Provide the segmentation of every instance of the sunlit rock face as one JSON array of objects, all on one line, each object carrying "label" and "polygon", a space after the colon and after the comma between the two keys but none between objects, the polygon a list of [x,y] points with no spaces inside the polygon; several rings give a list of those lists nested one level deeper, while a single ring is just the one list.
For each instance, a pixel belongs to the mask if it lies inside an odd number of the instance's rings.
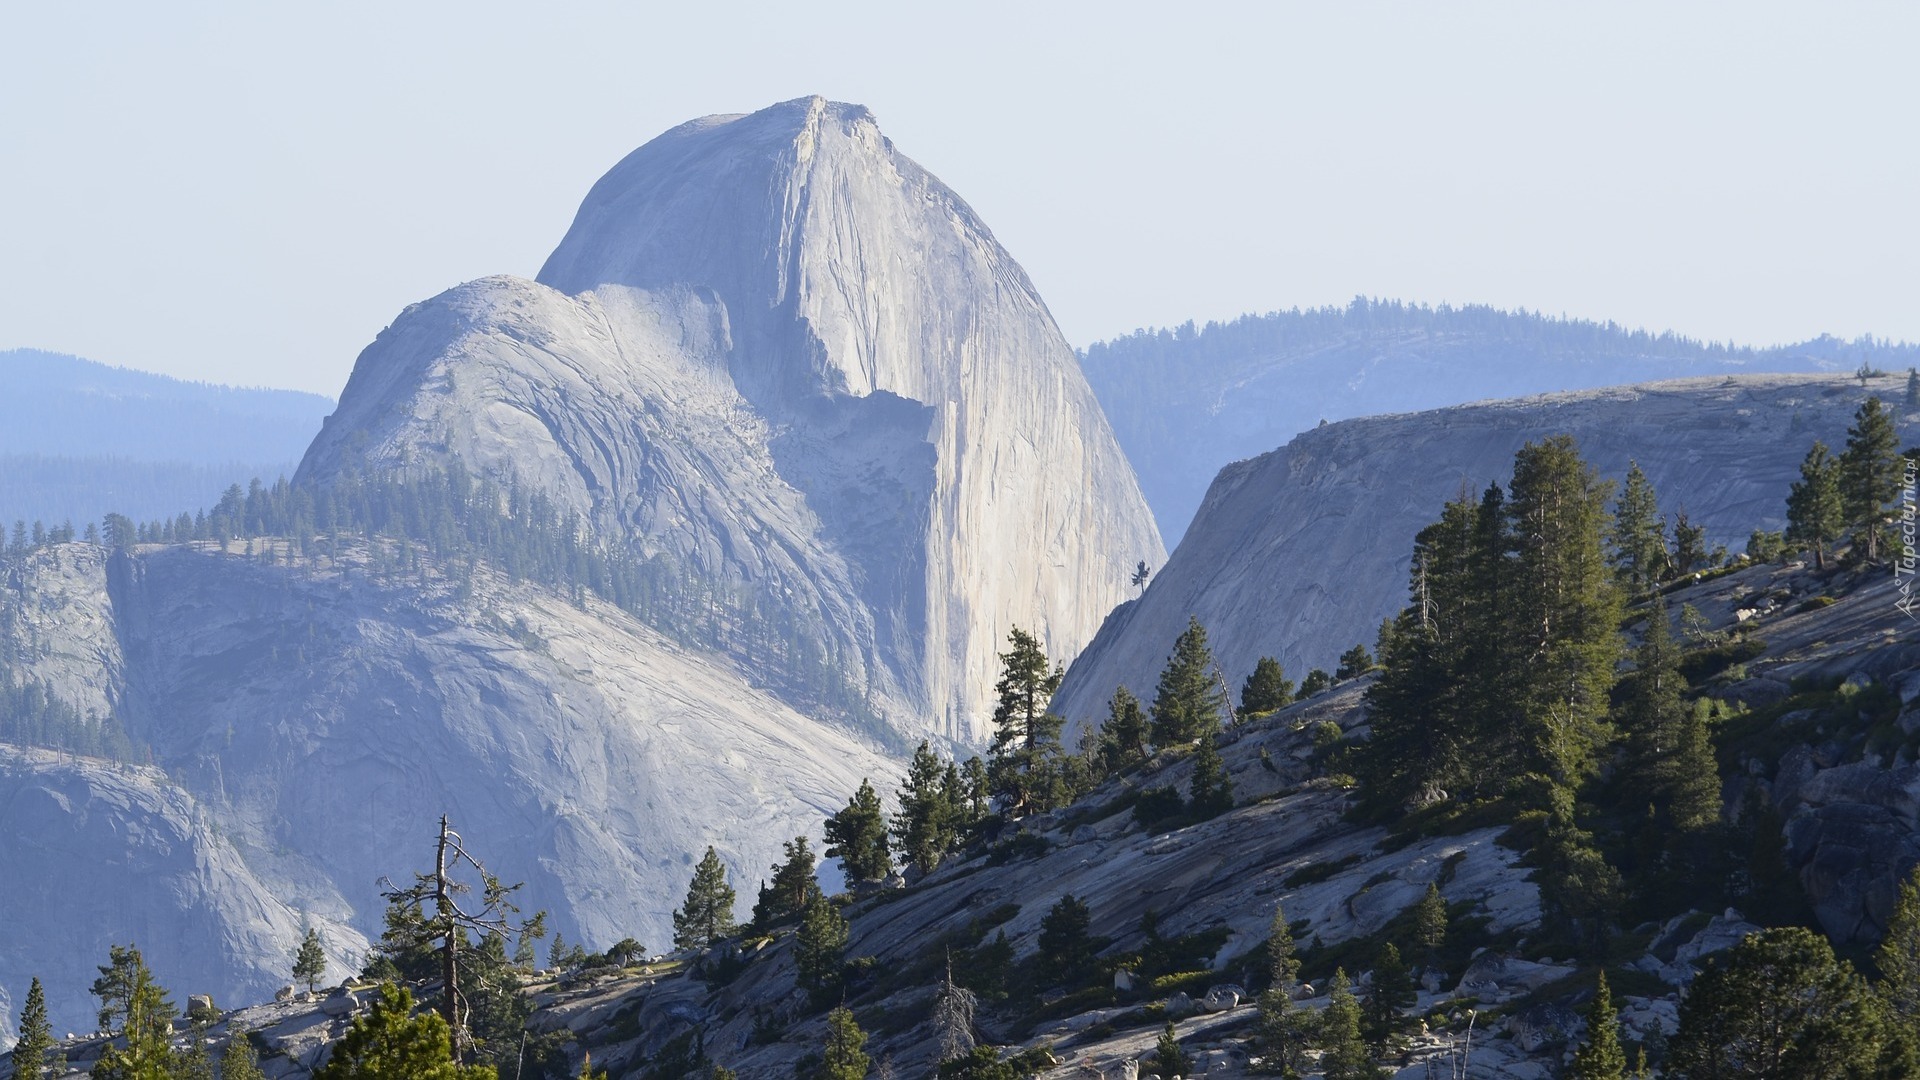
[{"label": "sunlit rock face", "polygon": [[596,184],[536,283],[500,277],[469,284],[411,309],[367,350],[300,474],[317,482],[356,466],[422,465],[455,454],[488,473],[540,485],[607,532],[816,619],[844,668],[899,732],[978,742],[1007,630],[1022,625],[1061,657],[1079,651],[1126,589],[1126,571],[1163,553],[1149,510],[1071,351],[1027,277],[960,197],[891,146],[865,108],[811,98],[742,116],[706,117],[670,131],[633,153]]},{"label": "sunlit rock face", "polygon": [[[1901,412],[1905,376],[1859,379],[1825,374],[1702,378],[1539,396],[1340,422],[1303,433],[1281,448],[1221,470],[1179,546],[1139,599],[1116,612],[1070,670],[1055,705],[1073,720],[1098,718],[1116,685],[1126,685],[1150,699],[1159,672],[1190,615],[1204,623],[1225,677],[1236,694],[1261,655],[1276,656],[1295,680],[1313,666],[1333,671],[1338,655],[1357,643],[1374,644],[1380,622],[1405,605],[1414,533],[1438,517],[1445,501],[1509,479],[1514,453],[1529,441],[1569,433],[1602,476],[1620,480],[1635,459],[1653,481],[1667,516],[1682,511],[1715,542],[1739,552],[1753,528],[1782,528],[1786,494],[1810,445],[1818,438],[1839,452],[1856,409],[1872,394]],[[1909,440],[1920,413],[1901,422]]]}]

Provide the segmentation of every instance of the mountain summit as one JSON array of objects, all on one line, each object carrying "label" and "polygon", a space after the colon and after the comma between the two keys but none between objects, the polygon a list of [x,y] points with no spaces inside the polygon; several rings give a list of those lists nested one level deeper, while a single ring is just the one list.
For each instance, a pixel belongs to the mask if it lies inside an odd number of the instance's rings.
[{"label": "mountain summit", "polygon": [[456,457],[485,475],[538,488],[590,522],[603,541],[627,545],[678,578],[717,584],[744,617],[780,616],[817,635],[826,662],[890,733],[971,741],[982,737],[998,649],[1012,625],[1033,630],[1056,656],[1077,652],[1126,592],[1125,573],[1140,559],[1157,564],[1164,551],[1140,489],[1067,343],[1023,271],[960,197],[895,149],[865,108],[812,97],[745,115],[708,117],[674,128],[628,156],[594,186],[536,282],[497,277],[462,286],[409,310],[361,355],[336,413],[308,454],[300,478],[317,483],[357,468],[442,467]]}]

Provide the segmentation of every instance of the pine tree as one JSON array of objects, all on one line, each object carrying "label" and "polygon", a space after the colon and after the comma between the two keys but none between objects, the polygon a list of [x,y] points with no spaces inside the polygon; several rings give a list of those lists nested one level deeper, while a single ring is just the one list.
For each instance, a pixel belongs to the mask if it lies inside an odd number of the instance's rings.
[{"label": "pine tree", "polygon": [[1920,406],[1920,368],[1910,367],[1905,396],[1905,403],[1909,408]]},{"label": "pine tree", "polygon": [[[1478,732],[1479,713],[1469,707],[1465,696],[1479,682],[1468,675],[1476,608],[1480,602],[1473,584],[1480,507],[1464,496],[1446,504],[1439,520],[1417,533],[1409,582],[1409,602],[1384,642],[1380,659],[1387,670],[1366,692],[1372,735],[1353,752],[1353,768],[1365,783],[1369,802],[1380,808],[1398,809],[1430,803],[1468,785],[1470,754],[1499,754]],[[1504,511],[1494,511],[1496,531],[1504,525]]]},{"label": "pine tree", "polygon": [[1675,760],[1689,712],[1686,699],[1687,683],[1679,669],[1682,653],[1671,637],[1669,617],[1664,598],[1656,595],[1648,610],[1641,643],[1633,653],[1634,669],[1625,679],[1617,723],[1626,741],[1625,777],[1641,801],[1663,812],[1672,804]]},{"label": "pine tree", "polygon": [[1190,616],[1188,627],[1179,637],[1160,677],[1152,712],[1152,740],[1161,748],[1185,745],[1199,738],[1204,731],[1218,730],[1225,701],[1214,673],[1214,660],[1208,646],[1206,632],[1196,617]]},{"label": "pine tree", "polygon": [[14,1080],[40,1080],[45,1074],[48,1054],[53,1050],[54,1042],[48,1018],[42,984],[36,976],[31,981],[19,1020],[18,1039],[11,1052]]},{"label": "pine tree", "polygon": [[865,1051],[867,1036],[859,1027],[851,1010],[843,1006],[832,1010],[828,1015],[828,1034],[823,1054],[823,1061],[817,1074],[818,1080],[864,1080],[870,1069],[870,1060]]},{"label": "pine tree", "polygon": [[898,811],[892,818],[891,828],[896,849],[909,864],[923,874],[932,872],[947,854],[955,838],[955,820],[961,813],[955,799],[957,785],[949,783],[941,762],[924,739],[912,758],[904,785],[898,791]]},{"label": "pine tree", "polygon": [[1592,766],[1594,752],[1605,736],[1605,723],[1619,650],[1620,598],[1601,549],[1608,487],[1580,457],[1570,437],[1562,436],[1526,445],[1516,456],[1508,506],[1515,549],[1514,586],[1508,605],[1508,618],[1518,635],[1513,652],[1528,660],[1516,675],[1521,680],[1511,713],[1521,724],[1519,772],[1540,774],[1560,784],[1579,782]]},{"label": "pine tree", "polygon": [[1915,866],[1906,881],[1900,884],[1895,905],[1882,941],[1875,954],[1875,961],[1881,977],[1877,989],[1892,1022],[1910,1030],[1920,1025],[1920,865]]},{"label": "pine tree", "polygon": [[1670,818],[1678,836],[1706,829],[1720,823],[1722,810],[1721,784],[1713,738],[1713,702],[1701,698],[1688,712],[1679,733],[1679,739],[1664,775]]},{"label": "pine tree", "polygon": [[1157,1043],[1155,1063],[1157,1074],[1165,1080],[1186,1076],[1189,1064],[1180,1042],[1174,1022],[1168,1019]]},{"label": "pine tree", "polygon": [[1102,761],[1108,773],[1117,773],[1146,759],[1148,755],[1148,726],[1141,704],[1135,695],[1124,685],[1116,688],[1110,701],[1108,715],[1099,732],[1097,746]]},{"label": "pine tree", "polygon": [[1844,518],[1855,534],[1856,541],[1864,542],[1866,559],[1876,559],[1888,519],[1886,507],[1898,494],[1903,475],[1893,419],[1878,397],[1870,397],[1856,412],[1854,425],[1849,429],[1847,445],[1840,459],[1839,486]]},{"label": "pine tree", "polygon": [[816,896],[805,908],[794,944],[795,966],[799,982],[814,993],[817,999],[829,997],[840,987],[846,951],[850,938],[850,926],[833,902],[823,896]]},{"label": "pine tree", "polygon": [[1596,960],[1604,957],[1607,940],[1620,907],[1620,874],[1606,859],[1591,834],[1576,823],[1573,794],[1563,786],[1550,787],[1545,834],[1532,855],[1540,867],[1534,876],[1540,887],[1544,926],[1566,937],[1580,955]]},{"label": "pine tree", "polygon": [[266,1080],[258,1062],[258,1056],[249,1033],[243,1030],[233,1029],[229,1031],[229,1041],[221,1058],[220,1071],[220,1080]]},{"label": "pine tree", "polygon": [[1039,955],[1052,975],[1072,979],[1092,964],[1097,945],[1090,934],[1091,914],[1087,905],[1070,893],[1061,897],[1042,920],[1038,945]]},{"label": "pine tree", "polygon": [[1373,1054],[1380,1055],[1387,1053],[1400,1034],[1403,1025],[1402,1012],[1417,1002],[1417,991],[1410,972],[1404,963],[1396,946],[1389,942],[1381,945],[1375,963],[1372,982],[1368,988],[1363,1006],[1363,1032]]},{"label": "pine tree", "polygon": [[1232,782],[1217,747],[1215,735],[1212,731],[1203,731],[1193,757],[1193,765],[1189,789],[1189,810],[1195,816],[1204,819],[1218,816],[1233,808],[1233,795]]},{"label": "pine tree", "polygon": [[406,990],[389,983],[382,985],[369,1013],[354,1019],[347,1032],[335,1046],[327,1063],[314,1073],[315,1080],[492,1080],[495,1070],[481,1065],[460,1066],[454,1061],[451,1030],[441,1015],[431,1012],[414,1015],[412,995]]},{"label": "pine tree", "polygon": [[1631,462],[1623,489],[1615,504],[1608,536],[1609,560],[1621,585],[1636,594],[1648,592],[1663,578],[1667,570],[1668,556],[1664,534],[1664,522],[1660,515],[1653,486],[1636,462]]},{"label": "pine tree", "polygon": [[544,928],[544,912],[522,920],[513,898],[522,884],[507,885],[466,849],[464,840],[443,814],[438,824],[433,870],[416,874],[413,885],[387,889],[388,925],[379,947],[385,958],[417,958],[429,952],[442,987],[437,1006],[453,1041],[455,1060],[460,1060],[477,1042],[469,1016],[477,1005],[490,1009],[507,1004],[505,940]]},{"label": "pine tree", "polygon": [[1377,1080],[1386,1074],[1372,1063],[1362,1032],[1362,1012],[1359,1001],[1353,995],[1345,971],[1337,969],[1329,991],[1329,1001],[1320,1019],[1321,1064],[1324,1080]]},{"label": "pine tree", "polygon": [[1587,1014],[1587,1038],[1576,1052],[1568,1075],[1571,1080],[1624,1080],[1625,1056],[1618,1039],[1618,1017],[1614,1008],[1605,971],[1600,970],[1596,990]]},{"label": "pine tree", "polygon": [[869,781],[864,780],[845,808],[825,821],[826,855],[840,860],[848,882],[876,882],[885,878],[893,867],[888,845],[888,826],[879,797]]},{"label": "pine tree", "polygon": [[177,1065],[170,1041],[173,1020],[178,1014],[162,988],[153,979],[138,948],[110,947],[111,965],[100,968],[102,979],[94,983],[93,992],[103,1000],[103,1027],[109,1015],[123,1022],[119,1032],[124,1043],[108,1048],[93,1067],[92,1075],[103,1080],[168,1080]]},{"label": "pine tree", "polygon": [[1416,940],[1426,953],[1422,966],[1431,966],[1445,943],[1450,922],[1449,910],[1436,882],[1430,882],[1416,909],[1415,928]]},{"label": "pine tree", "polygon": [[727,872],[711,844],[695,868],[683,906],[673,913],[674,931],[673,945],[676,951],[702,949],[733,934],[736,929],[734,914],[737,894],[728,881]]},{"label": "pine tree", "polygon": [[185,1047],[175,1053],[175,1063],[169,1075],[169,1080],[215,1080],[214,1066],[208,1048],[208,1034],[206,1022],[196,1020],[190,1027]]},{"label": "pine tree", "polygon": [[325,973],[327,961],[321,942],[316,931],[309,926],[305,931],[301,942],[294,954],[292,973],[295,982],[305,981],[311,993]]},{"label": "pine tree", "polygon": [[1801,479],[1791,485],[1787,503],[1787,540],[1810,547],[1814,552],[1816,567],[1824,568],[1827,547],[1839,538],[1844,528],[1845,516],[1839,481],[1840,465],[1824,443],[1816,441],[1800,466]]},{"label": "pine tree", "polygon": [[1285,677],[1284,669],[1277,659],[1263,656],[1257,662],[1254,670],[1248,677],[1242,686],[1240,711],[1243,716],[1270,712],[1286,706],[1293,700],[1294,684]]},{"label": "pine tree", "polygon": [[1006,799],[1009,816],[1018,817],[1050,809],[1049,798],[1062,721],[1047,709],[1064,676],[1064,669],[1050,663],[1035,637],[1016,626],[1009,634],[1010,650],[1000,655],[1002,675],[995,688],[998,700],[993,716],[996,729],[991,748],[992,764],[989,771],[995,794]]},{"label": "pine tree", "polygon": [[761,888],[753,913],[753,925],[762,931],[797,917],[821,894],[816,875],[816,861],[807,836],[801,835],[783,845],[785,857],[782,863],[774,867],[772,881]]},{"label": "pine tree", "polygon": [[1364,644],[1357,644],[1340,656],[1334,676],[1335,681],[1344,681],[1357,678],[1374,670],[1376,665],[1372,655]]},{"label": "pine tree", "polygon": [[1680,1029],[1671,1041],[1666,1071],[1693,1080],[1718,1080],[1747,1077],[1835,1080],[1872,1074],[1882,1024],[1876,1000],[1848,963],[1836,959],[1826,938],[1800,927],[1783,927],[1752,933],[1732,949],[1710,957],[1680,1006]]},{"label": "pine tree", "polygon": [[1307,700],[1331,688],[1335,681],[1332,675],[1320,668],[1312,668],[1307,674],[1300,685],[1296,700]]},{"label": "pine tree", "polygon": [[1293,1000],[1300,965],[1296,956],[1293,936],[1281,904],[1276,903],[1268,940],[1269,986],[1259,997],[1255,1041],[1263,1057],[1264,1071],[1287,1078],[1297,1078],[1304,1065],[1312,1018],[1295,1008]]},{"label": "pine tree", "polygon": [[1683,508],[1675,514],[1674,531],[1675,540],[1672,558],[1672,569],[1676,577],[1693,572],[1695,568],[1704,565],[1707,559],[1705,527],[1693,524]]}]

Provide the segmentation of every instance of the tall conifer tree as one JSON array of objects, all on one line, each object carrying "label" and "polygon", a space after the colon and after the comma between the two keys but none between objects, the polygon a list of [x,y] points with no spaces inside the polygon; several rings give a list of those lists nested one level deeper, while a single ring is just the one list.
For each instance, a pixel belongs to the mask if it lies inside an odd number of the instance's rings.
[{"label": "tall conifer tree", "polygon": [[1625,483],[1615,505],[1608,537],[1610,561],[1621,583],[1635,593],[1645,593],[1662,579],[1667,569],[1668,554],[1664,536],[1664,522],[1659,512],[1654,488],[1637,462],[1631,462]]},{"label": "tall conifer tree", "polygon": [[847,806],[825,821],[826,856],[839,858],[848,882],[876,882],[885,878],[893,868],[888,843],[888,826],[878,794],[868,780],[864,779]]},{"label": "tall conifer tree", "polygon": [[1848,525],[1854,530],[1856,542],[1863,543],[1866,559],[1877,558],[1888,520],[1887,507],[1898,495],[1902,474],[1893,419],[1878,397],[1870,397],[1856,412],[1854,425],[1849,429],[1846,448],[1841,457],[1839,483],[1843,512]]},{"label": "tall conifer tree", "polygon": [[1225,699],[1214,670],[1214,660],[1208,645],[1206,631],[1196,617],[1190,616],[1188,627],[1176,641],[1173,652],[1161,674],[1152,711],[1152,739],[1160,747],[1185,745],[1200,737],[1204,730],[1218,730]]},{"label": "tall conifer tree", "polygon": [[1108,772],[1117,772],[1146,759],[1148,752],[1148,728],[1141,704],[1135,695],[1124,685],[1116,688],[1109,704],[1109,713],[1099,732],[1097,746],[1102,760]]},{"label": "tall conifer tree", "polygon": [[1626,1066],[1625,1056],[1618,1039],[1618,1018],[1614,1008],[1604,968],[1599,973],[1595,995],[1589,1007],[1587,1018],[1588,1033],[1585,1041],[1576,1052],[1569,1074],[1570,1080],[1623,1080]]},{"label": "tall conifer tree", "polygon": [[1257,662],[1254,670],[1242,686],[1240,712],[1244,714],[1255,714],[1273,711],[1290,703],[1294,696],[1294,683],[1286,678],[1283,667],[1276,658],[1263,656]]},{"label": "tall conifer tree", "polygon": [[1801,479],[1791,485],[1787,503],[1787,539],[1810,547],[1814,553],[1816,566],[1824,569],[1827,547],[1839,538],[1844,528],[1845,518],[1839,483],[1839,464],[1824,443],[1816,440],[1800,466]]},{"label": "tall conifer tree", "polygon": [[923,739],[910,762],[908,776],[898,792],[898,810],[892,818],[891,827],[895,848],[904,860],[924,875],[936,868],[951,846],[955,831],[955,820],[964,809],[958,796],[959,780],[949,784],[941,760]]},{"label": "tall conifer tree", "polygon": [[675,950],[703,948],[734,933],[736,895],[714,847],[710,845],[695,869],[682,907],[673,913]]},{"label": "tall conifer tree", "polygon": [[43,987],[37,976],[31,980],[20,1017],[18,1040],[11,1052],[15,1080],[41,1080],[45,1072],[48,1056],[54,1045],[47,1013]]},{"label": "tall conifer tree", "polygon": [[1522,659],[1520,692],[1514,713],[1524,726],[1522,768],[1558,784],[1577,784],[1591,768],[1594,751],[1605,737],[1605,721],[1619,653],[1620,596],[1607,569],[1601,543],[1609,488],[1581,458],[1570,436],[1558,436],[1525,446],[1516,456],[1509,505],[1516,556],[1513,591],[1509,601],[1512,625],[1519,634],[1514,654]]},{"label": "tall conifer tree", "polygon": [[1003,673],[995,688],[998,700],[993,716],[996,729],[991,749],[992,763],[989,771],[996,794],[1006,799],[1009,815],[1017,817],[1050,808],[1049,799],[1062,719],[1048,711],[1051,699],[1064,677],[1064,669],[1050,663],[1036,638],[1016,626],[1009,633],[1010,650],[1000,655]]}]

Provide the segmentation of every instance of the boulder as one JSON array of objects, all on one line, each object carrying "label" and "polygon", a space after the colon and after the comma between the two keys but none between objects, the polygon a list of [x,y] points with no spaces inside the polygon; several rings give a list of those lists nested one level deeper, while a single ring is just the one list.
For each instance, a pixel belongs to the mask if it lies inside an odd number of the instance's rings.
[{"label": "boulder", "polygon": [[1224,1012],[1236,1008],[1246,996],[1245,990],[1240,986],[1229,984],[1211,986],[1201,1004],[1203,1009],[1210,1013]]},{"label": "boulder", "polygon": [[1749,934],[1758,931],[1760,927],[1743,919],[1737,910],[1729,908],[1721,915],[1716,917],[1675,950],[1675,959],[1660,969],[1661,978],[1673,986],[1689,986],[1705,957],[1732,947]]},{"label": "boulder", "polygon": [[1574,973],[1574,967],[1525,960],[1497,953],[1486,953],[1474,961],[1463,975],[1455,993],[1459,996],[1470,996],[1486,1003],[1505,1001],[1537,989]]},{"label": "boulder", "polygon": [[1193,1015],[1197,1009],[1190,995],[1182,990],[1170,996],[1164,1003],[1165,1013],[1169,1018],[1178,1019]]},{"label": "boulder", "polygon": [[1574,1011],[1562,1005],[1548,1003],[1533,1006],[1511,1016],[1506,1021],[1506,1029],[1520,1048],[1530,1054],[1538,1053],[1547,1048],[1575,1041],[1585,1030],[1585,1023]]},{"label": "boulder", "polygon": [[1115,971],[1113,978],[1113,988],[1117,991],[1125,993],[1131,992],[1136,988],[1137,982],[1136,976],[1131,970],[1122,968]]}]

